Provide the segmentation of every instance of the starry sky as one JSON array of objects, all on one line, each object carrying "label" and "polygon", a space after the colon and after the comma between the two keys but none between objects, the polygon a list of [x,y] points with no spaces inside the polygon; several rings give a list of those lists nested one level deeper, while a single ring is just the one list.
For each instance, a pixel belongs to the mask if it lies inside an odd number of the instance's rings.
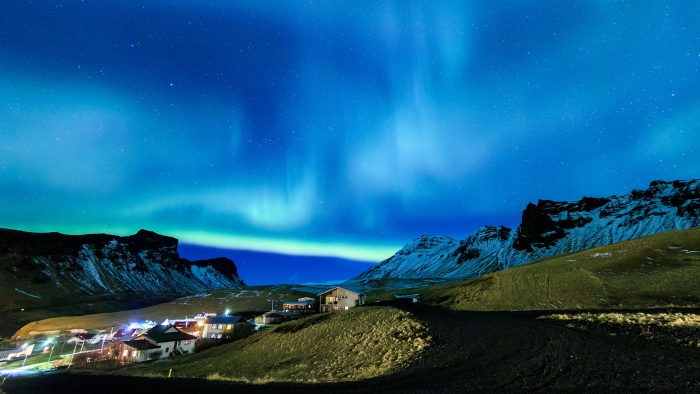
[{"label": "starry sky", "polygon": [[700,172],[700,3],[688,1],[390,1],[82,0],[17,0],[3,5],[0,15],[0,227],[76,234],[99,232],[127,235],[144,228],[179,238],[184,258],[232,255],[247,283],[314,282],[349,278],[390,255],[423,233],[464,238],[485,224],[517,226],[525,205],[538,199],[577,200],[585,196],[607,196],[647,187],[651,180],[698,179]]}]

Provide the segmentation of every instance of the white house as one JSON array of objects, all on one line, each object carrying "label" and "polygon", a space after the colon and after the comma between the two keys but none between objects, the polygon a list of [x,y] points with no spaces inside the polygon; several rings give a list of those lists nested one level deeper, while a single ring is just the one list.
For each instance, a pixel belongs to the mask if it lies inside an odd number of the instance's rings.
[{"label": "white house", "polygon": [[4,349],[0,350],[0,363],[4,363],[13,359],[14,358],[27,356],[31,354],[34,348],[34,344],[26,346],[24,344],[22,347],[14,349]]},{"label": "white house", "polygon": [[183,332],[174,326],[170,325],[158,325],[132,340],[122,342],[118,350],[121,358],[127,358],[135,362],[140,362],[168,357],[172,354],[185,354],[193,352],[195,344],[196,337]]}]

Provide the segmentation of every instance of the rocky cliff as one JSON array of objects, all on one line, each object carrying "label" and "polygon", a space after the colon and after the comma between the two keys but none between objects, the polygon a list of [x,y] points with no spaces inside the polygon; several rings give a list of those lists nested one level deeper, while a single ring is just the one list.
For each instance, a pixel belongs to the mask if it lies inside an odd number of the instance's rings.
[{"label": "rocky cliff", "polygon": [[177,250],[178,239],[142,230],[131,236],[122,237],[104,234],[76,235],[66,235],[58,233],[32,233],[0,228],[0,284],[5,290],[34,298],[115,293],[187,294],[221,288],[241,287],[245,284],[238,276],[234,262],[225,258],[192,262],[179,257]]},{"label": "rocky cliff", "polygon": [[604,198],[585,198],[574,202],[559,202],[540,199],[537,204],[528,204],[523,212],[521,224],[514,230],[504,227],[487,226],[480,229],[466,239],[461,241],[443,236],[421,236],[392,256],[347,283],[361,283],[368,280],[386,278],[418,279],[425,278],[474,278],[483,274],[527,263],[542,258],[558,254],[577,251],[663,232],[700,226],[700,180],[667,182],[663,181],[653,181],[647,190],[634,190],[629,194]]}]

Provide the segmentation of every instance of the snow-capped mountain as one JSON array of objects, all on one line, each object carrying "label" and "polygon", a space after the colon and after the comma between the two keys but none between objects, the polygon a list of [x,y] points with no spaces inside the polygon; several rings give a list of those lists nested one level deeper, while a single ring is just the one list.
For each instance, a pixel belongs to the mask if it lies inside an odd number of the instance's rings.
[{"label": "snow-capped mountain", "polygon": [[444,236],[421,236],[392,256],[346,283],[361,283],[370,279],[393,278],[411,279],[428,278],[474,278],[483,274],[519,265],[553,255],[577,251],[672,230],[677,230],[700,226],[700,180],[667,182],[663,181],[653,181],[647,190],[633,190],[630,194],[605,198],[585,198],[574,202],[558,202],[540,199],[537,204],[529,203],[523,212],[520,226],[514,230],[504,227],[487,226],[479,229],[465,240],[460,241]]},{"label": "snow-capped mountain", "polygon": [[42,294],[53,296],[65,294],[144,293],[173,294],[186,294],[221,288],[239,288],[245,284],[238,276],[234,262],[226,258],[197,261],[181,259],[177,251],[177,239],[142,230],[131,236],[123,237],[105,234],[67,235],[56,233],[32,233],[0,228],[0,279],[5,286],[11,286],[21,293],[41,298]]}]

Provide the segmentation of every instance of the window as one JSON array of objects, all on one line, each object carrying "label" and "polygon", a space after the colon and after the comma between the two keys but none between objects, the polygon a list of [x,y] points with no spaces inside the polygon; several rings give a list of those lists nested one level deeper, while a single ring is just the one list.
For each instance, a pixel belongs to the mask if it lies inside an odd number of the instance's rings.
[{"label": "window", "polygon": [[220,331],[223,327],[223,325],[221,324],[220,325],[219,323],[218,328]]},{"label": "window", "polygon": [[191,344],[190,343],[190,340],[185,340],[184,344],[187,345]]},{"label": "window", "polygon": [[230,324],[226,326],[227,330],[231,330],[232,326],[231,324]]},{"label": "window", "polygon": [[210,337],[211,339],[215,339],[216,338],[216,334],[212,333]]},{"label": "window", "polygon": [[133,352],[132,350],[131,357],[135,357],[133,358],[137,357],[137,352],[135,349]]},{"label": "window", "polygon": [[165,353],[169,353],[169,347],[166,347],[165,352]]},{"label": "window", "polygon": [[122,357],[127,357],[128,355],[128,350],[125,349],[123,352]]},{"label": "window", "polygon": [[218,334],[217,337],[219,340],[222,336],[222,334]]}]

